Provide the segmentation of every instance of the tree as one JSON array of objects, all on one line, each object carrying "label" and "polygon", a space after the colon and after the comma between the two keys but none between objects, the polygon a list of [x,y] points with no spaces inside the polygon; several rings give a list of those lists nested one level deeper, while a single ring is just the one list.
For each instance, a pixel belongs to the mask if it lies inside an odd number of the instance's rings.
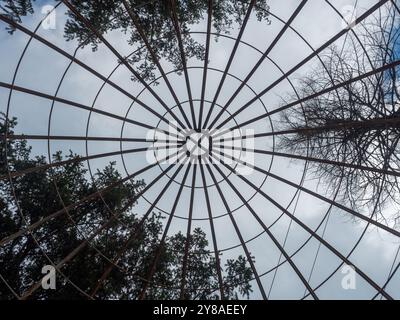
[{"label": "tree", "polygon": [[[399,68],[395,67],[384,72],[347,84],[339,89],[308,100],[300,106],[287,109],[282,113],[281,128],[296,131],[284,136],[280,139],[280,148],[294,154],[367,167],[399,172],[400,168],[400,105]],[[387,8],[357,31],[360,41],[353,35],[349,34],[346,44],[341,49],[334,45],[322,58],[324,64],[314,68],[309,74],[301,78],[297,90],[300,98],[307,97],[338,84],[343,83],[365,73],[398,60],[400,55],[399,44],[400,29],[399,18],[393,7]],[[334,190],[338,189],[341,200],[355,207],[366,205],[374,205],[378,199],[378,213],[387,201],[399,201],[400,184],[398,176],[356,168],[311,161],[310,166],[313,175],[325,182]],[[289,100],[297,100],[298,96],[290,96]],[[382,214],[378,219],[385,219]]]},{"label": "tree", "polygon": [[[190,25],[199,23],[208,12],[208,0],[167,0],[163,1],[129,0],[128,5],[137,17],[138,23],[143,30],[145,36],[158,59],[164,58],[168,62],[172,63],[175,68],[181,70],[182,62],[178,45],[178,39],[173,24],[172,9],[176,10],[181,32],[186,59],[196,58],[204,61],[204,45],[194,40],[189,31]],[[129,34],[128,41],[131,46],[139,49],[130,56],[128,60],[144,80],[154,80],[156,65],[145,45],[145,43],[138,30],[124,6],[122,1],[98,0],[83,1],[79,0],[71,0],[72,5],[103,35],[110,31],[117,30]],[[235,23],[241,23],[245,15],[250,2],[249,0],[214,0],[212,10],[213,26],[218,34],[222,31],[227,32],[234,27]],[[68,18],[65,28],[65,39],[70,40],[77,39],[82,47],[89,45],[96,51],[100,40],[92,31],[70,11],[67,12]],[[22,16],[33,13],[32,0],[0,0],[0,12],[19,23]],[[260,21],[264,19],[269,23],[269,7],[266,0],[259,0],[254,8],[255,13]],[[134,76],[132,80],[138,80]],[[15,30],[10,28],[11,33]]]},{"label": "tree", "polygon": [[[96,292],[95,297],[102,299],[137,299],[144,287],[156,254],[161,247],[161,253],[156,265],[156,271],[147,289],[145,297],[149,299],[179,299],[179,286],[181,279],[181,267],[186,238],[180,233],[168,236],[160,248],[160,239],[163,229],[161,214],[153,213],[139,229],[140,216],[134,212],[134,204],[130,204],[128,208],[116,221],[92,240],[91,245],[86,246],[60,269],[77,287],[73,286],[58,274],[57,290],[36,290],[31,297],[35,299],[80,299],[85,297],[77,288],[89,293],[93,292],[104,272],[110,265],[110,261],[105,258],[113,259],[118,251],[123,248],[132,230],[137,230],[137,236],[129,243],[119,263],[119,268],[114,267],[109,275]],[[116,212],[127,205],[132,198],[144,187],[144,181],[135,181],[121,184],[102,194],[103,199],[99,198],[92,199],[41,225],[33,231],[34,238],[27,232],[0,246],[0,299],[10,299],[14,298],[10,288],[20,295],[24,293],[35,283],[43,277],[42,267],[51,264],[45,255],[58,264],[83,242],[84,238],[96,230]],[[40,170],[12,178],[12,185],[8,180],[0,179],[0,241],[59,210],[121,179],[121,176],[112,163],[97,172],[92,180],[88,178],[88,173],[80,161],[72,161],[65,165],[45,170]],[[189,238],[189,258],[185,299],[217,299],[219,296],[215,257],[207,250],[208,244],[204,232],[196,228]],[[17,119],[6,120],[3,114],[0,125],[1,143],[0,176],[5,176],[9,171],[18,171],[47,164],[44,156],[31,159],[31,149],[25,140],[14,141],[10,139],[5,142],[4,136],[13,134]],[[226,261],[223,283],[226,299],[234,299],[248,296],[251,291],[252,272],[243,256]],[[77,158],[71,153],[65,157],[58,151],[53,157],[54,161]]]}]

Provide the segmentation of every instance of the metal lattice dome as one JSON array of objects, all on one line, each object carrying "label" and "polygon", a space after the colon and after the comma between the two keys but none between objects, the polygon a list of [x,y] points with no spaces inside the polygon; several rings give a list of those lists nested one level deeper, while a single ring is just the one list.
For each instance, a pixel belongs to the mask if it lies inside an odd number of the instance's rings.
[{"label": "metal lattice dome", "polygon": [[[0,101],[6,128],[8,119],[15,117],[19,120],[12,132],[2,132],[3,145],[24,140],[31,148],[32,156],[46,155],[44,164],[16,169],[8,160],[7,147],[3,151],[5,171],[0,180],[12,186],[21,177],[57,169],[78,162],[86,168],[88,181],[95,181],[96,172],[112,161],[121,175],[115,182],[97,187],[80,200],[66,198],[56,174],[52,180],[62,208],[35,220],[19,207],[18,193],[14,193],[14,204],[9,204],[21,219],[21,228],[0,236],[1,256],[12,242],[25,237],[33,239],[34,248],[57,272],[58,281],[85,298],[98,298],[97,293],[113,271],[130,278],[124,259],[128,245],[136,236],[137,228],[129,228],[120,216],[132,210],[138,215],[139,227],[155,213],[161,216],[161,230],[155,246],[156,257],[149,265],[147,276],[140,279],[146,283],[139,297],[144,299],[149,286],[166,286],[154,277],[158,267],[157,260],[166,239],[179,232],[186,237],[185,246],[174,248],[183,256],[178,266],[180,281],[166,288],[182,298],[186,289],[202,291],[188,275],[191,263],[205,252],[189,251],[189,239],[196,229],[202,230],[207,241],[206,252],[212,258],[216,281],[215,287],[206,289],[224,298],[223,278],[227,276],[225,266],[228,260],[242,255],[251,274],[251,299],[398,299],[400,290],[399,224],[396,186],[400,172],[394,151],[390,162],[381,163],[374,158],[375,151],[366,150],[365,163],[344,157],[332,159],[308,140],[316,128],[309,125],[290,127],[282,115],[290,116],[289,110],[297,110],[298,121],[310,121],[309,110],[319,97],[342,100],[345,88],[362,88],[365,79],[383,77],[392,71],[397,82],[399,59],[394,59],[379,63],[370,45],[375,30],[371,23],[385,16],[385,29],[399,30],[399,1],[302,1],[290,3],[270,0],[264,17],[259,18],[258,1],[247,1],[244,17],[230,30],[216,30],[212,14],[214,1],[204,1],[207,9],[197,22],[182,26],[179,13],[171,6],[171,30],[176,38],[174,56],[169,60],[163,57],[146,38],[147,26],[137,21],[136,12],[156,1],[134,7],[121,0],[122,13],[135,23],[137,36],[142,38],[141,44],[127,42],[128,33],[118,30],[100,31],[75,6],[73,1],[62,0],[44,13],[38,7],[34,14],[17,21],[2,13]],[[45,225],[66,217],[80,241],[60,260],[54,247],[44,245],[37,231]],[[96,251],[93,264],[103,263],[106,267],[98,279],[88,279],[88,287],[82,287],[72,281],[73,271],[66,267],[88,247]],[[109,214],[84,230],[71,211],[99,200],[103,202]],[[117,210],[108,210],[104,197],[122,184],[142,180],[145,184]],[[65,37],[66,11],[97,40],[97,51]],[[364,68],[357,74],[332,76],[339,64],[328,63],[326,58],[333,51],[342,53],[340,62],[359,61]],[[40,275],[28,285],[28,290],[20,292],[0,269],[1,284],[17,298],[28,298],[41,289]],[[124,245],[111,252],[95,243],[98,236],[107,234],[111,239],[118,228],[123,228]],[[345,196],[358,194],[349,183],[348,176],[354,178],[370,201],[366,204],[347,201]],[[289,150],[282,147],[282,137],[305,135],[308,148],[298,144]],[[204,48],[197,56],[187,56],[188,36]],[[378,124],[386,128],[400,126],[397,118],[384,115]],[[326,82],[303,82],[310,72],[325,74]],[[335,122],[326,125],[320,133],[352,125]],[[57,161],[53,156],[58,150],[67,155],[70,151],[79,156]],[[146,78],[140,69],[142,63],[151,64],[154,75]],[[56,12],[56,29],[43,27]],[[144,61],[131,61],[138,52],[147,55]],[[382,191],[385,180],[393,187],[387,194]],[[353,271],[355,284],[346,283]],[[8,34],[6,26],[16,29],[12,36]],[[394,129],[388,139],[395,139],[398,129]],[[350,4],[352,9],[350,19],[345,10]],[[375,187],[375,181],[383,181],[381,189]],[[367,143],[373,149],[375,139]],[[47,206],[46,199],[36,199]],[[155,39],[161,43],[169,40]]]}]

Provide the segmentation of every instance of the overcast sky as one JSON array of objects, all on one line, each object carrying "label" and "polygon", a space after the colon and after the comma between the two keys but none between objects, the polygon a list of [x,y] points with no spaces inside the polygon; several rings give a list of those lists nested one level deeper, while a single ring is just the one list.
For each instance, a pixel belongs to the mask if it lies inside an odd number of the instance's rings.
[{"label": "overcast sky", "polygon": [[[385,283],[399,247],[399,240],[387,233],[370,226],[364,235],[365,223],[353,220],[350,214],[336,208],[330,209],[329,204],[274,179],[256,172],[246,177],[304,222],[346,256],[362,235],[362,240],[348,259],[380,285]],[[271,53],[228,109],[232,113],[282,75],[278,67],[285,71],[294,66],[343,28],[343,21],[324,0],[310,0],[274,48]],[[88,112],[56,102],[52,108],[52,101],[13,92],[8,115],[18,117],[17,134],[86,135],[87,125],[89,136],[144,138],[149,132],[134,125],[93,113],[89,116]],[[157,126],[157,118],[108,85],[101,88],[104,82],[73,63],[65,74],[58,96],[138,121]],[[229,72],[240,80],[245,77],[283,26],[281,19],[286,22],[300,1],[269,0],[271,25],[265,21],[259,22],[253,15],[249,22]],[[17,71],[15,84],[53,95],[70,63],[67,59],[34,39],[29,46]],[[225,181],[220,184],[250,252],[255,256],[255,264],[259,275],[267,273],[260,280],[268,293],[275,273],[268,271],[278,264],[279,251]],[[278,209],[235,176],[232,181],[245,197],[267,226],[273,224],[271,231],[282,245],[289,229],[284,249],[291,255],[310,237],[307,232],[293,222]],[[311,239],[292,259],[308,279],[318,248],[319,252],[310,281],[311,287],[316,287],[338,267],[342,261],[315,239]],[[222,261],[244,254],[234,228],[215,187],[209,187],[219,250],[223,250]],[[254,164],[295,183],[300,183],[305,177],[304,186],[328,197],[333,198],[323,184],[318,185],[307,172],[303,178],[306,167],[304,162],[268,156],[256,155]],[[282,105],[282,98],[294,94],[290,81],[295,85],[298,79],[320,62],[313,58],[310,62],[271,90],[235,119],[240,123]],[[0,36],[0,81],[11,83],[19,60],[29,37],[18,31],[11,37],[1,23]],[[120,150],[120,143],[114,142],[51,141],[48,148],[48,140],[29,141],[33,148],[33,154],[49,156],[57,150],[72,151],[80,155],[93,154]],[[212,100],[234,43],[231,38],[221,37],[217,41],[212,37],[206,99]],[[340,270],[315,292],[321,298],[356,298],[367,299],[373,297],[376,291],[358,275],[355,290],[344,290],[341,285],[343,275]],[[296,299],[303,297],[304,286],[288,263],[284,263],[278,270],[270,298],[275,299],[285,298]],[[77,51],[76,57],[106,77],[118,66],[117,59],[105,46],[100,45],[98,51],[93,52],[88,48]],[[124,177],[147,165],[145,152],[98,159],[84,164],[92,170],[103,167],[114,160]],[[130,81],[130,72],[121,65],[110,77],[114,82],[162,114],[162,106],[139,83]],[[63,33],[65,7],[61,6],[57,10],[56,28],[52,30],[38,29],[38,34],[71,54],[75,52],[77,43],[64,41]],[[192,228],[200,227],[205,231],[212,247],[210,228],[199,171],[197,177]],[[186,232],[190,192],[190,188],[185,188],[169,233]],[[194,99],[200,99],[203,62],[193,59],[187,62]],[[163,177],[139,202],[134,211],[143,215],[168,181],[169,177]],[[334,5],[341,13],[357,2],[356,13],[359,17],[378,1],[362,0],[334,0]],[[130,54],[135,48],[128,45],[122,33],[116,31],[106,35],[107,40],[124,56]],[[166,218],[180,186],[174,182],[156,207]],[[188,100],[184,76],[172,73],[168,76],[181,102]],[[218,100],[218,105],[224,105],[240,83],[233,77],[228,75]],[[265,120],[256,122],[246,128],[258,133],[269,132],[279,119],[279,114]],[[48,2],[40,1],[35,4],[35,15],[22,20],[24,25],[32,31],[44,16],[40,9]],[[387,287],[387,292],[395,298],[400,298],[400,276],[398,272]],[[165,84],[153,88],[169,106],[174,107],[175,103]],[[255,147],[270,151],[275,144],[271,137],[255,141]],[[204,21],[191,30],[204,32],[192,36],[200,42],[205,43],[206,22]],[[0,110],[6,113],[9,90],[0,87]],[[150,183],[161,172],[159,166],[138,177]],[[147,144],[122,143],[122,149],[138,148]],[[262,298],[254,280],[252,298]],[[166,72],[173,71],[173,67],[165,61],[161,61]],[[367,208],[362,208],[362,213],[369,216],[372,212]],[[235,38],[238,32],[236,27],[229,36]],[[183,170],[175,180],[182,181]],[[342,37],[336,44],[340,47],[344,42]],[[305,43],[294,30],[310,43]],[[189,103],[182,106],[189,111]],[[211,183],[211,176],[207,174],[207,181]],[[229,172],[221,166],[224,174]],[[399,210],[391,206],[390,211]],[[360,31],[356,26],[354,32]]]}]

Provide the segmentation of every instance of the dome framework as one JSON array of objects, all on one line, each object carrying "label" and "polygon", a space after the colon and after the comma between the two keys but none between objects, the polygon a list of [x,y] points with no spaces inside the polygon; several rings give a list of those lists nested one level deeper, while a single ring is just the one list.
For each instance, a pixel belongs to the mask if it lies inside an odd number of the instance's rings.
[{"label": "dome framework", "polygon": [[[4,134],[3,141],[20,140],[47,142],[49,164],[18,171],[9,170],[1,179],[12,183],[15,178],[77,162],[86,162],[92,177],[96,166],[93,161],[110,157],[119,157],[125,173],[123,179],[71,204],[32,224],[27,221],[24,228],[0,240],[1,247],[24,235],[32,236],[40,249],[40,240],[35,238],[34,231],[46,222],[68,214],[74,208],[98,198],[119,185],[152,172],[146,179],[146,186],[118,212],[111,212],[110,218],[90,234],[83,234],[83,242],[61,261],[54,261],[42,251],[60,275],[85,297],[93,299],[114,268],[126,272],[119,265],[127,247],[136,234],[134,229],[127,238],[125,247],[116,248],[114,256],[105,256],[99,248],[93,247],[109,264],[92,292],[87,292],[70,281],[63,268],[99,235],[116,221],[133,204],[140,201],[146,207],[140,221],[142,225],[155,210],[161,212],[166,220],[160,242],[160,248],[177,219],[184,221],[187,240],[192,233],[194,224],[203,221],[209,225],[210,251],[215,257],[219,286],[214,289],[223,297],[221,254],[239,249],[243,252],[252,271],[256,298],[268,299],[274,286],[279,286],[277,274],[282,266],[289,265],[290,271],[302,285],[301,299],[320,299],[319,291],[333,278],[344,265],[354,266],[357,276],[368,284],[375,294],[371,298],[395,299],[386,289],[396,276],[400,263],[397,250],[388,276],[383,281],[370,275],[354,262],[351,257],[369,230],[374,228],[396,239],[400,236],[400,231],[373,218],[376,207],[367,215],[339,201],[337,189],[330,197],[307,186],[308,164],[317,162],[340,167],[373,172],[383,176],[400,177],[400,171],[384,168],[369,167],[344,161],[338,161],[277,151],[275,139],[283,135],[296,133],[295,129],[279,130],[273,116],[325,94],[335,93],[339,89],[395,68],[400,64],[398,60],[375,68],[372,64],[370,71],[324,89],[310,96],[302,97],[296,92],[296,86],[291,79],[298,71],[315,59],[324,67],[323,52],[351,33],[362,45],[363,40],[357,36],[356,27],[387,5],[392,6],[396,14],[400,14],[396,1],[380,1],[366,9],[353,23],[352,28],[344,28],[316,48],[292,25],[309,1],[302,0],[287,19],[281,19],[271,11],[269,15],[281,24],[280,30],[264,51],[243,39],[247,26],[253,18],[252,11],[257,1],[250,1],[248,11],[236,36],[213,33],[211,14],[213,0],[209,0],[209,14],[206,20],[206,31],[189,31],[205,40],[205,56],[203,65],[188,65],[177,12],[172,11],[173,24],[179,46],[179,53],[182,63],[181,70],[167,70],[154,52],[133,10],[126,1],[121,1],[146,45],[142,49],[147,50],[159,73],[155,81],[146,81],[128,61],[129,55],[125,55],[102,34],[67,0],[62,0],[55,6],[54,11],[63,6],[94,34],[105,48],[119,61],[109,74],[103,74],[78,57],[81,48],[78,44],[73,55],[39,34],[42,20],[33,31],[1,14],[0,19],[5,25],[11,25],[28,38],[10,83],[0,82],[0,87],[9,91],[6,117],[12,113],[13,95],[35,96],[50,102],[51,106],[47,121],[47,134]],[[66,59],[68,63],[54,93],[50,94],[17,84],[17,79],[33,42],[37,42]],[[363,223],[365,227],[351,247],[343,252],[324,237],[323,230],[334,210],[339,210]],[[99,80],[100,84],[91,105],[60,95],[66,78],[73,70],[73,66],[78,66]],[[87,112],[85,135],[53,135],[52,113],[57,104]],[[269,55],[290,30],[312,51],[288,70]],[[317,225],[309,225],[296,214],[295,209],[302,193],[326,204],[324,213]],[[96,106],[107,85],[132,101],[123,116]],[[57,141],[68,143],[76,141],[85,143],[85,154],[73,159],[51,162],[52,144]],[[263,252],[249,249],[252,241],[268,237],[277,250],[277,263],[267,269],[256,262]],[[230,70],[241,47],[257,52],[259,59],[244,78]],[[90,135],[90,127],[97,114],[121,123],[119,137]],[[312,280],[321,246],[341,261],[316,283]],[[259,90],[249,84],[251,78],[267,61],[281,73],[272,83]],[[210,55],[213,36],[233,43],[226,62],[218,68],[209,66],[214,57]],[[298,99],[279,106],[271,105],[265,96],[286,80]],[[296,160],[304,164],[299,180],[295,182],[272,170],[282,159]],[[135,95],[112,79],[123,67],[136,78],[142,87]],[[299,268],[296,258],[312,239],[319,245],[311,259],[311,269]],[[218,219],[227,219],[237,240],[234,244],[222,246],[217,242],[225,231],[215,225]],[[174,288],[183,299],[188,279],[189,242],[186,243],[183,256],[181,282]],[[285,248],[293,224],[309,235],[289,251]],[[130,163],[135,155],[149,153],[153,154],[162,151],[165,156],[148,163],[139,161],[140,166],[133,170]],[[288,188],[289,200],[276,199],[265,188],[279,182]],[[237,216],[244,212],[257,224],[258,234],[243,233],[243,221]],[[93,152],[92,143],[115,143],[120,147],[118,151]],[[237,85],[226,103],[220,103],[219,99],[228,81]],[[268,204],[280,213],[268,223],[260,210]],[[242,142],[248,139],[268,141],[272,148],[261,147],[249,148]],[[27,291],[21,294],[14,292],[18,299],[27,299],[42,286],[39,280]],[[283,239],[272,231],[284,216],[287,220]],[[251,95],[233,110],[234,100],[245,90]],[[155,258],[145,283],[156,285],[152,279],[158,263]],[[143,110],[153,116],[153,123],[146,122],[135,116]],[[172,75],[178,76],[184,89],[178,93],[172,80]],[[263,129],[247,135],[240,130],[253,125]],[[219,78],[218,86],[210,88],[209,79],[217,73]],[[254,156],[254,163],[241,159],[242,154],[250,151]],[[330,1],[326,0],[332,13],[343,19],[340,12]],[[140,128],[141,137],[132,136],[129,126]],[[239,168],[251,168],[251,175],[240,174]],[[201,153],[202,157],[187,148],[189,142]],[[163,92],[152,85],[156,82],[163,82]],[[263,280],[267,275],[272,277],[268,289]],[[172,190],[175,194],[173,201],[164,199]],[[256,113],[243,117],[254,104]],[[205,214],[197,215],[195,208],[201,206]],[[201,134],[198,141],[188,132]],[[157,109],[149,101],[149,95],[158,105]],[[139,298],[146,298],[146,285]],[[239,132],[238,138],[230,135],[235,129]],[[200,85],[200,90],[194,90],[193,82]],[[149,140],[149,131],[158,137]],[[220,205],[216,205],[215,197],[219,198]],[[7,278],[0,278],[7,286]],[[187,205],[186,211],[182,210],[181,205]],[[250,196],[241,189],[250,190]],[[140,147],[127,147],[138,143]],[[385,124],[395,120],[385,119]],[[195,72],[199,79],[193,80]],[[207,139],[209,143],[205,144],[201,140]]]}]

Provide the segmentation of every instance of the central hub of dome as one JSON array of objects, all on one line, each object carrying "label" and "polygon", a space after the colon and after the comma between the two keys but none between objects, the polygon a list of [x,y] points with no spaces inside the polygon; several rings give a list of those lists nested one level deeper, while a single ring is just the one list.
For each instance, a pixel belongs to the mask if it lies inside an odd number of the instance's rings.
[{"label": "central hub of dome", "polygon": [[212,139],[209,130],[205,130],[199,131],[191,130],[185,133],[185,142],[184,146],[186,150],[187,157],[194,158],[204,158],[208,157],[211,151],[212,145]]}]

